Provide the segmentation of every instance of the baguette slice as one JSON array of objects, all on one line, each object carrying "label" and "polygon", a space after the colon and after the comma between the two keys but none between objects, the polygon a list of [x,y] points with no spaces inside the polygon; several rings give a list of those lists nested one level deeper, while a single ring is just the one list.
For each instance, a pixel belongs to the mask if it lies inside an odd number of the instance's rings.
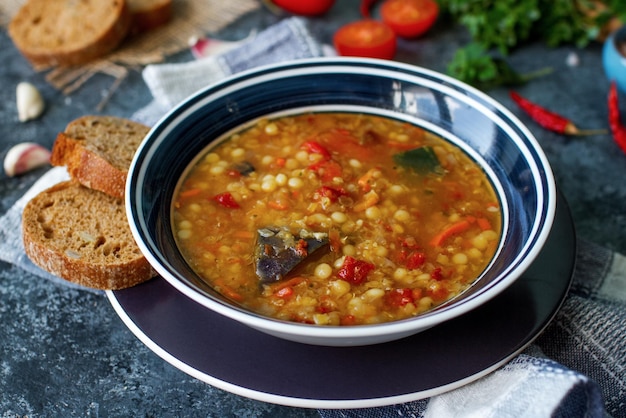
[{"label": "baguette slice", "polygon": [[23,240],[26,254],[37,265],[49,272],[79,285],[99,289],[123,289],[143,282],[153,277],[155,273],[136,245],[126,218],[123,200],[109,196],[101,192],[87,188],[72,180],[55,185],[43,191],[26,204],[23,212],[22,225]]},{"label": "baguette slice", "polygon": [[82,64],[106,54],[116,48],[129,32],[132,19],[126,0],[27,0],[10,22],[8,30],[10,36],[18,49],[34,66],[69,66]]},{"label": "baguette slice", "polygon": [[171,19],[172,13],[172,0],[128,0],[129,7],[132,17],[132,32],[145,32],[156,28],[167,23]]},{"label": "baguette slice", "polygon": [[52,165],[65,166],[72,177],[87,187],[104,192],[112,196],[120,198],[124,196],[126,178],[133,157],[138,147],[150,128],[142,124],[122,118],[111,116],[83,116],[69,123],[64,132],[59,133],[53,146],[50,160]]}]

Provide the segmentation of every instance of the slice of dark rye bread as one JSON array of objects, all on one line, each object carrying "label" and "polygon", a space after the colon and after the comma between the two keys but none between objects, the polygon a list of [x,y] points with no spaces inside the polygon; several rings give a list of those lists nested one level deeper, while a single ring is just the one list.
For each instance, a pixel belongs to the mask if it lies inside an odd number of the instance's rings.
[{"label": "slice of dark rye bread", "polygon": [[122,42],[129,32],[132,22],[132,16],[126,0],[27,0],[12,19],[8,27],[9,34],[17,48],[35,66],[70,66],[82,64],[104,55],[113,50]]},{"label": "slice of dark rye bread", "polygon": [[66,166],[70,176],[89,188],[101,191],[112,196],[122,198],[124,194],[126,178],[133,157],[138,147],[150,128],[142,124],[123,118],[111,116],[98,116],[88,115],[76,119],[69,123],[63,132],[59,133],[53,146],[50,161],[54,166]]},{"label": "slice of dark rye bread", "polygon": [[121,289],[133,286],[148,280],[156,274],[140,251],[133,238],[126,216],[123,200],[83,186],[76,181],[70,180],[55,185],[40,193],[27,203],[23,211],[22,224],[23,241],[26,254],[36,265],[53,274],[80,285],[92,288],[107,290]]},{"label": "slice of dark rye bread", "polygon": [[35,67],[73,66],[82,64],[103,56],[117,48],[128,36],[150,31],[169,22],[172,16],[172,0],[27,0],[12,19],[9,25],[8,32],[17,48]]}]

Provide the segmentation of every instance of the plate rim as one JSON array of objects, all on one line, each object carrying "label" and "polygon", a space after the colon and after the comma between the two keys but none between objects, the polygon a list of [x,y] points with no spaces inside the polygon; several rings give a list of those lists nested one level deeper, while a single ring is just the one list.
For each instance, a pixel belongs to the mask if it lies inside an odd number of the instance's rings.
[{"label": "plate rim", "polygon": [[[461,387],[491,373],[511,360],[535,341],[555,317],[563,303],[571,285],[575,266],[576,242],[576,234],[571,213],[566,201],[559,192],[557,196],[557,214],[555,221],[568,228],[572,236],[571,248],[566,249],[572,254],[573,261],[569,267],[569,276],[561,279],[566,286],[559,298],[555,300],[550,313],[545,318],[535,319],[535,324],[543,324],[535,330],[534,334],[527,334],[518,344],[518,348],[478,372],[446,384],[415,392],[405,393],[396,395],[355,399],[316,399],[298,396],[290,396],[272,393],[257,389],[241,386],[213,376],[206,372],[197,369],[159,345],[133,320],[117,298],[116,294],[124,290],[118,291],[107,290],[105,294],[115,311],[122,321],[139,340],[158,356],[176,368],[191,376],[212,386],[243,397],[265,402],[287,406],[302,408],[329,409],[355,409],[379,407],[420,400],[444,393]],[[181,293],[160,276],[152,280],[161,280],[175,292]],[[329,347],[346,350],[352,347]],[[188,302],[202,306],[189,298]],[[504,296],[497,295],[494,300]],[[492,299],[485,304],[493,303]],[[523,280],[523,275],[517,280]]]}]

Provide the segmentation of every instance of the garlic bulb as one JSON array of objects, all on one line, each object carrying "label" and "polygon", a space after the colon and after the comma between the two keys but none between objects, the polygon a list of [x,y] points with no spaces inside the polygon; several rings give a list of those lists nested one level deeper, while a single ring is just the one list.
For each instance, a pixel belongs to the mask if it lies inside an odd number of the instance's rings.
[{"label": "garlic bulb", "polygon": [[21,82],[17,85],[16,92],[16,97],[19,122],[25,122],[29,120],[35,119],[41,115],[45,107],[44,101],[40,93],[35,86],[27,82]]}]

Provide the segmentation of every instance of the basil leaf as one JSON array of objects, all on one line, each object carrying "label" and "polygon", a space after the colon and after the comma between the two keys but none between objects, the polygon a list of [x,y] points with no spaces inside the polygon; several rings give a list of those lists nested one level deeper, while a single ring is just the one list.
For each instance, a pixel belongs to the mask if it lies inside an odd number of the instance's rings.
[{"label": "basil leaf", "polygon": [[432,173],[443,174],[443,169],[439,160],[432,147],[428,146],[424,146],[393,155],[393,159],[396,164],[409,169],[419,174],[427,174]]}]

